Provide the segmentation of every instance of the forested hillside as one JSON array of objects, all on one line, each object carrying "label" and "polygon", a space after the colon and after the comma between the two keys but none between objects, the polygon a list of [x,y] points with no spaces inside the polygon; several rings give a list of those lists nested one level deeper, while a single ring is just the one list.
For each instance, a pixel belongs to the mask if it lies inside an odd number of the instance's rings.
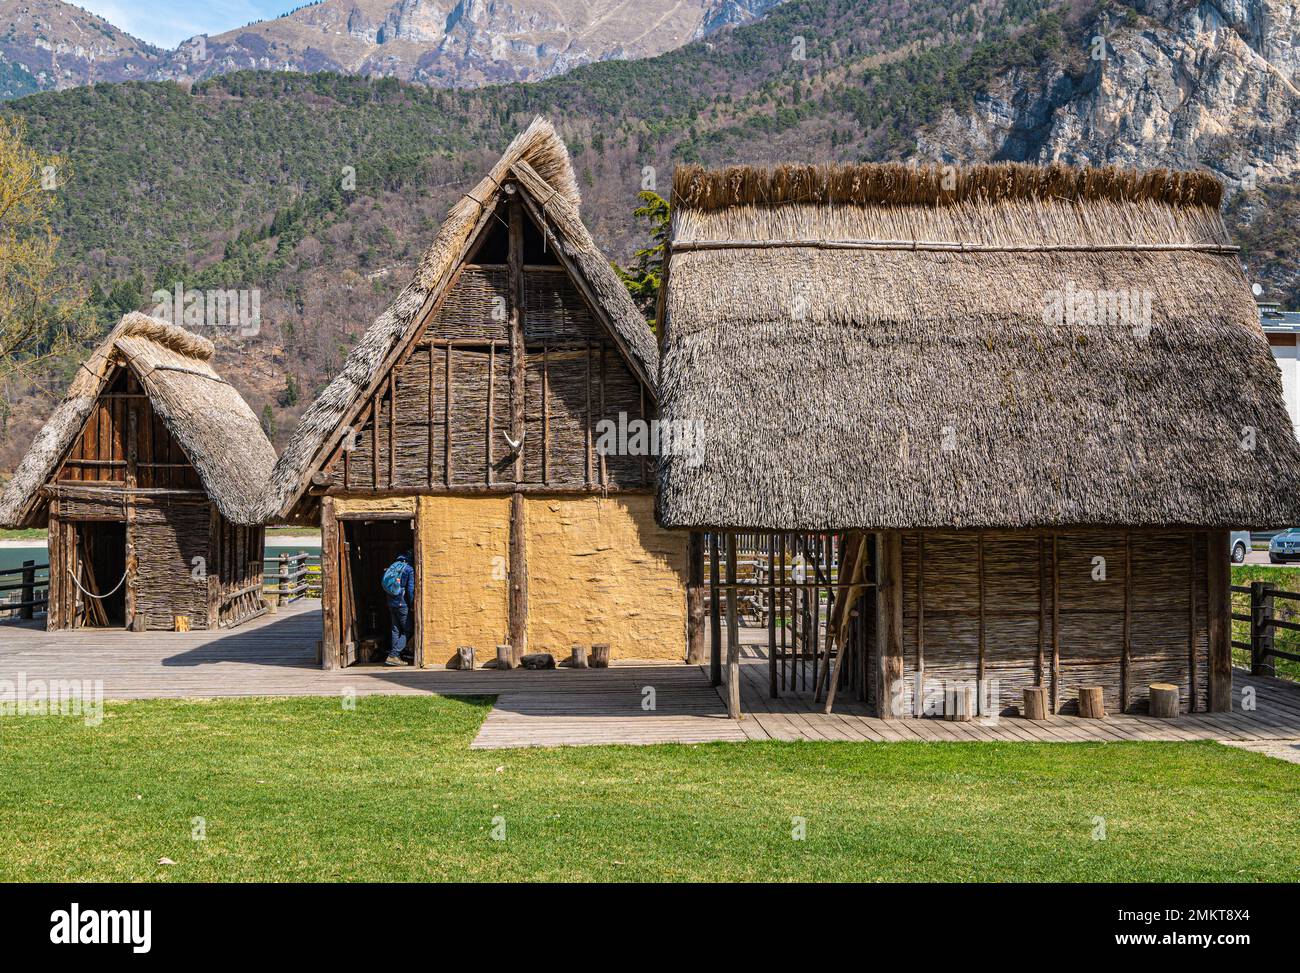
[{"label": "forested hillside", "polygon": [[[150,292],[175,285],[261,289],[263,329],[254,336],[219,335],[219,363],[281,441],[311,397],[332,377],[353,342],[403,284],[446,210],[534,113],[551,116],[568,140],[580,177],[585,217],[613,259],[626,259],[643,229],[630,217],[641,188],[667,189],[673,164],[915,158],[922,137],[944,119],[974,111],[1009,74],[1051,62],[1083,89],[1090,70],[1089,43],[1102,16],[1125,8],[1079,0],[995,0],[971,4],[942,0],[788,0],[758,22],[645,61],[604,61],[544,82],[448,91],[329,74],[239,73],[205,81],[189,91],[170,83],[110,84],[27,97],[4,106],[26,119],[33,144],[68,155],[71,169],[57,215],[65,262],[84,282],[103,328],[126,309],[151,307]],[[50,403],[45,393],[12,387],[1,470],[14,461]],[[1256,205],[1236,208],[1267,271],[1282,259],[1282,235],[1260,195]]]}]

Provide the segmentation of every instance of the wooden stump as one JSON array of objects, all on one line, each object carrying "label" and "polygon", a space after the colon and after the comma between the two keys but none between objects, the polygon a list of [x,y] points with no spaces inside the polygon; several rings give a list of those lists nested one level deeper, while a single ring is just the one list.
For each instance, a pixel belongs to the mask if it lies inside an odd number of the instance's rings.
[{"label": "wooden stump", "polygon": [[1080,686],[1079,691],[1079,716],[1083,718],[1096,719],[1101,719],[1106,717],[1103,694],[1103,687],[1097,686]]},{"label": "wooden stump", "polygon": [[381,648],[378,640],[372,639],[363,639],[359,644],[358,649],[358,653],[360,661],[366,663],[371,663],[383,661],[382,655],[387,654]]},{"label": "wooden stump", "polygon": [[1047,708],[1048,704],[1046,687],[1036,686],[1023,689],[1023,715],[1026,719],[1038,721],[1045,720],[1048,712]]},{"label": "wooden stump", "polygon": [[455,666],[458,670],[466,671],[473,670],[476,664],[475,655],[475,650],[473,646],[458,646],[456,651]]},{"label": "wooden stump", "polygon": [[1159,718],[1171,718],[1180,714],[1180,689],[1176,684],[1162,683],[1155,683],[1149,685],[1149,711],[1151,716]]},{"label": "wooden stump", "polygon": [[591,655],[590,664],[592,668],[608,668],[610,660],[610,645],[606,644],[593,644],[591,648]]},{"label": "wooden stump", "polygon": [[554,669],[556,666],[553,656],[549,653],[530,653],[523,656],[520,661],[522,668],[533,670],[541,670]]},{"label": "wooden stump", "polygon": [[585,646],[574,644],[571,649],[571,657],[570,664],[572,668],[579,669],[583,669],[588,668],[587,650]]},{"label": "wooden stump", "polygon": [[944,719],[949,721],[964,722],[973,721],[975,706],[974,690],[970,687],[957,687],[955,688],[945,688],[944,699]]},{"label": "wooden stump", "polygon": [[510,644],[502,644],[496,646],[496,668],[508,670],[513,668],[513,662]]}]

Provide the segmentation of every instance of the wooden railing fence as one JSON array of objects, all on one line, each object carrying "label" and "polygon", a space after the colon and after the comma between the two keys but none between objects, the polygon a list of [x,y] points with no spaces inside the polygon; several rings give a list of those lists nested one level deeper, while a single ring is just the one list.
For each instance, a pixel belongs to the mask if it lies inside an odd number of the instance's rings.
[{"label": "wooden railing fence", "polygon": [[273,565],[272,569],[264,570],[264,592],[268,600],[276,605],[289,604],[304,597],[321,597],[320,557],[299,551],[299,554],[285,554],[264,559],[264,565]]},{"label": "wooden railing fence", "polygon": [[1300,603],[1300,593],[1281,590],[1274,583],[1256,581],[1246,585],[1232,585],[1231,592],[1249,595],[1250,614],[1235,612],[1231,615],[1234,621],[1249,623],[1249,641],[1233,639],[1232,647],[1249,652],[1251,675],[1276,676],[1276,668],[1274,660],[1280,658],[1300,663],[1300,654],[1280,650],[1276,646],[1275,634],[1278,630],[1300,632],[1300,624],[1276,617],[1276,601],[1280,599]]},{"label": "wooden railing fence", "polygon": [[[21,619],[32,619],[37,608],[44,610],[48,603],[48,564],[38,564],[32,560],[27,560],[19,567],[0,569],[0,609],[0,613],[11,615],[16,611]],[[18,599],[13,598],[16,591]]]}]

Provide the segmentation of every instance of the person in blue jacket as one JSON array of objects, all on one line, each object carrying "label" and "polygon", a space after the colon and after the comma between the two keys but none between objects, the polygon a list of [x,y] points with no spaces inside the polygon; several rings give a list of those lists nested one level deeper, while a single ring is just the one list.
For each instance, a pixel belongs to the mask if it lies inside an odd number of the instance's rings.
[{"label": "person in blue jacket", "polygon": [[386,666],[401,666],[406,664],[401,657],[412,631],[414,596],[414,583],[413,554],[409,551],[399,556],[386,570],[382,579],[382,585],[387,601],[391,624],[389,653],[385,661]]}]

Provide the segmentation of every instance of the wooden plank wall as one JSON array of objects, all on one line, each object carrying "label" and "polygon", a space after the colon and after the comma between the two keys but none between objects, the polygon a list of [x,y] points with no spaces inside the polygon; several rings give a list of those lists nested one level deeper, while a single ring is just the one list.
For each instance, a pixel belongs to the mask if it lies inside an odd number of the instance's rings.
[{"label": "wooden plank wall", "polygon": [[1207,535],[1204,531],[1125,532],[929,531],[902,534],[903,605],[903,667],[909,711],[917,712],[913,689],[918,670],[930,681],[997,680],[1001,711],[1020,705],[1024,687],[1046,685],[1058,713],[1076,713],[1079,685],[1101,685],[1108,712],[1146,710],[1146,686],[1160,680],[1183,686],[1183,709],[1202,712],[1209,707],[1209,649]]},{"label": "wooden plank wall", "polygon": [[[351,494],[400,490],[425,492],[510,490],[517,479],[506,438],[511,423],[509,321],[497,319],[510,300],[507,267],[467,264],[459,272],[446,299],[408,355],[362,410],[352,449],[337,451],[329,466],[332,488]],[[526,266],[524,273],[525,337],[523,483],[560,490],[606,486],[612,490],[652,486],[653,459],[626,455],[601,456],[597,448],[600,420],[617,420],[621,412],[632,420],[652,417],[653,401],[561,266]]]},{"label": "wooden plank wall", "polygon": [[135,412],[138,443],[136,453],[136,486],[143,488],[201,488],[201,482],[196,472],[153,408],[134,375],[120,367],[94,405],[85,425],[55,477],[59,481],[80,483],[87,482],[126,484],[128,476],[128,433],[131,412]]}]

